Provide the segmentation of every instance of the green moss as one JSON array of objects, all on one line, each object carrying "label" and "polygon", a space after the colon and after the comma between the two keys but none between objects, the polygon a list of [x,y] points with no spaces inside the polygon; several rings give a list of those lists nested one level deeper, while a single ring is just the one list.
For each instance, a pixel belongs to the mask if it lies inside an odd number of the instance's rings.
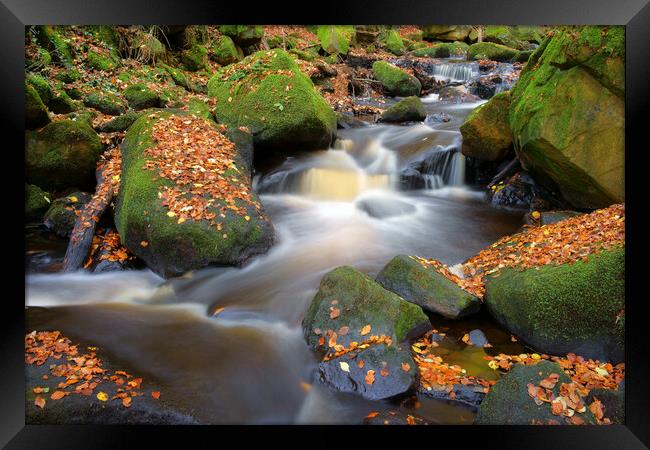
[{"label": "green moss", "polygon": [[217,28],[221,33],[231,37],[236,44],[242,47],[247,47],[259,43],[264,35],[264,27],[257,25],[222,25]]},{"label": "green moss", "polygon": [[52,97],[52,90],[49,83],[46,78],[39,74],[29,73],[26,78],[27,83],[29,83],[37,92],[40,98],[44,104],[48,104]]},{"label": "green moss", "polygon": [[79,80],[81,76],[80,72],[75,68],[71,68],[67,70],[59,73],[56,77],[57,80],[67,84],[68,83],[72,83]]},{"label": "green moss", "polygon": [[116,117],[110,121],[100,126],[100,131],[105,132],[113,132],[124,131],[130,127],[142,114],[141,112],[129,111],[126,113]]},{"label": "green moss", "polygon": [[65,38],[63,34],[65,27],[50,26],[45,25],[37,27],[37,39],[40,45],[48,50],[54,60],[66,66],[72,66],[74,61],[74,53],[68,39]]},{"label": "green moss", "polygon": [[52,62],[52,58],[49,52],[45,49],[41,47],[38,47],[36,54],[33,59],[27,58],[26,57],[25,66],[27,70],[41,70],[48,66]]},{"label": "green moss", "polygon": [[398,56],[403,55],[405,51],[405,47],[401,37],[396,29],[387,29],[380,38],[380,41],[385,48],[390,52]]},{"label": "green moss", "polygon": [[139,110],[148,108],[157,107],[160,105],[160,98],[158,94],[147,87],[145,84],[138,83],[129,85],[123,92],[125,97],[129,104],[129,106],[135,110]]},{"label": "green moss", "polygon": [[376,61],[372,67],[374,77],[382,83],[383,87],[387,90],[390,95],[397,96],[419,96],[421,89],[421,85],[418,79],[412,76],[395,66],[384,61]]},{"label": "green moss", "polygon": [[[238,206],[244,208],[251,217],[250,222],[230,210],[222,220],[223,228],[220,232],[206,221],[189,220],[181,224],[167,215],[168,209],[161,204],[158,193],[162,186],[169,186],[171,182],[158,176],[154,172],[142,169],[147,159],[143,150],[152,145],[151,130],[154,122],[183,112],[159,111],[154,114],[143,115],[129,128],[123,143],[123,161],[120,191],[117,204],[115,221],[122,240],[133,252],[147,262],[152,269],[164,275],[175,275],[210,264],[238,264],[251,255],[266,250],[269,244],[270,224],[258,219],[253,206],[238,201]],[[212,211],[219,215],[218,208],[225,205],[225,200],[216,198]],[[246,164],[237,157],[236,164],[241,168]],[[139,246],[143,240],[150,244],[146,247]]]},{"label": "green moss", "polygon": [[296,37],[288,35],[284,36],[278,35],[270,37],[266,40],[270,48],[278,48],[286,50],[290,50],[295,48],[298,41]]},{"label": "green moss", "polygon": [[290,54],[295,56],[299,59],[307,61],[313,61],[317,55],[313,52],[296,49],[293,49],[289,51]]},{"label": "green moss", "polygon": [[463,41],[468,37],[472,28],[471,26],[463,25],[425,25],[420,27],[423,33],[423,39],[428,40],[453,41]]},{"label": "green moss", "polygon": [[450,53],[449,47],[442,43],[428,47],[424,47],[417,49],[413,51],[413,55],[417,57],[444,58],[449,57]]},{"label": "green moss", "polygon": [[28,220],[42,220],[43,216],[51,204],[51,195],[37,186],[29,184],[25,184],[25,215]]},{"label": "green moss", "polygon": [[165,69],[169,74],[176,85],[182,87],[191,92],[195,92],[200,89],[190,81],[182,70],[174,68],[164,64],[160,66]]},{"label": "green moss", "polygon": [[35,129],[43,126],[50,122],[50,119],[47,110],[35,88],[32,85],[25,82],[25,124],[27,129]]},{"label": "green moss", "polygon": [[109,48],[117,48],[119,42],[119,38],[114,26],[108,25],[93,25],[91,26],[87,26],[86,30],[99,41],[109,46]]},{"label": "green moss", "polygon": [[104,114],[113,115],[121,115],[127,110],[122,99],[116,95],[109,92],[94,92],[87,96],[83,101],[85,106],[96,109]]},{"label": "green moss", "polygon": [[557,266],[550,265],[522,271],[509,269],[502,271],[498,277],[488,277],[486,285],[486,300],[489,311],[512,332],[528,343],[546,353],[563,354],[570,352],[602,360],[621,360],[623,355],[624,329],[618,324],[617,316],[625,306],[624,248],[618,247],[590,256],[588,260]]},{"label": "green moss", "polygon": [[212,48],[214,59],[221,65],[226,65],[234,63],[242,59],[243,57],[243,52],[238,48],[230,37],[224,35],[217,38]]},{"label": "green moss", "polygon": [[65,114],[73,112],[79,110],[80,106],[79,102],[75,102],[65,91],[60,91],[56,96],[52,98],[50,102],[49,107],[54,113],[59,114]]},{"label": "green moss", "polygon": [[87,123],[68,120],[60,120],[49,124],[37,132],[26,132],[25,156],[27,177],[29,183],[36,184],[46,189],[60,189],[72,186],[85,187],[94,185],[95,166],[103,147],[98,136]]},{"label": "green moss", "polygon": [[486,103],[474,109],[468,116],[460,128],[463,139],[462,153],[467,156],[489,161],[497,161],[503,159],[512,147],[512,135],[509,123],[510,91],[497,94]]},{"label": "green moss", "polygon": [[88,68],[95,70],[102,71],[106,71],[114,69],[117,65],[115,61],[111,57],[106,57],[96,52],[92,51],[87,51],[85,63]]},{"label": "green moss", "polygon": [[188,105],[190,114],[192,114],[210,121],[214,122],[214,118],[211,112],[209,106],[205,102],[198,98],[191,98]]},{"label": "green moss", "polygon": [[504,62],[511,61],[517,54],[517,50],[506,46],[490,42],[473,43],[467,50],[467,60],[474,60],[486,59]]},{"label": "green moss", "polygon": [[345,55],[348,53],[352,40],[355,35],[355,31],[353,26],[341,25],[322,25],[317,26],[316,33],[320,41],[321,47],[327,54],[341,54]]},{"label": "green moss", "polygon": [[249,56],[240,62],[221,70],[210,79],[208,86],[209,95],[217,99],[215,114],[219,122],[230,124],[235,127],[244,126],[248,127],[255,137],[255,145],[264,148],[284,148],[288,146],[305,149],[326,148],[330,142],[336,126],[335,114],[325,100],[316,92],[310,79],[300,71],[294,60],[285,52],[278,49],[262,51]]},{"label": "green moss", "polygon": [[422,103],[418,97],[412,96],[410,97],[406,97],[384,111],[381,116],[381,120],[387,122],[423,121],[426,117],[426,112]]},{"label": "green moss", "polygon": [[190,71],[197,71],[203,69],[207,67],[207,56],[208,52],[205,46],[198,44],[194,44],[191,48],[181,51],[181,61],[185,68]]}]

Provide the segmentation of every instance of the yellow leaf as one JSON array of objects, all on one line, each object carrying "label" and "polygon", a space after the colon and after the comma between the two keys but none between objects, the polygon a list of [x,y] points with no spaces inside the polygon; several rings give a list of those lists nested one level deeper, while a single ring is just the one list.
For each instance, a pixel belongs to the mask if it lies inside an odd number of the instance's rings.
[{"label": "yellow leaf", "polygon": [[369,325],[364,326],[361,330],[360,334],[362,335],[366,335],[370,333],[371,329],[371,325],[367,324]]},{"label": "yellow leaf", "polygon": [[169,211],[168,213],[167,211],[167,216],[171,217],[175,217],[176,215],[173,211]]},{"label": "yellow leaf", "polygon": [[182,217],[178,219],[177,223],[180,224],[184,222],[185,222],[186,219]]},{"label": "yellow leaf", "polygon": [[244,217],[246,221],[250,221],[250,216],[247,215]]},{"label": "yellow leaf", "polygon": [[349,365],[347,362],[339,362],[342,371],[350,373]]},{"label": "yellow leaf", "polygon": [[96,396],[98,400],[104,402],[108,401],[108,396],[106,392],[100,391]]}]

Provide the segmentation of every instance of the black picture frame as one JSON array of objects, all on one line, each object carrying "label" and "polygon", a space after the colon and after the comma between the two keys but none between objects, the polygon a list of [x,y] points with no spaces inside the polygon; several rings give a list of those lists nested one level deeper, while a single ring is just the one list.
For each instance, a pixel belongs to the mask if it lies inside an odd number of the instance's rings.
[{"label": "black picture frame", "polygon": [[[258,4],[217,3],[206,0],[157,0],[112,0],[108,2],[35,0],[2,0],[0,7],[0,70],[3,89],[1,114],[4,127],[4,174],[18,174],[23,166],[24,128],[23,124],[24,26],[36,24],[190,24],[243,23],[283,24],[310,23],[423,24],[626,24],[626,234],[632,242],[643,242],[644,213],[643,190],[637,186],[643,166],[639,161],[647,145],[643,131],[650,117],[648,113],[650,61],[650,4],[645,0],[610,1],[600,0],[491,1],[469,0],[442,3],[423,0],[320,3],[310,6],[304,2],[269,2]],[[626,251],[626,424],[617,426],[565,427],[534,426],[454,427],[330,427],[322,432],[322,445],[337,446],[349,435],[368,441],[385,439],[386,433],[405,434],[403,444],[412,444],[414,437],[429,439],[432,446],[447,438],[457,447],[466,445],[505,448],[548,448],[635,449],[650,446],[650,389],[648,363],[650,355],[642,305],[647,301],[643,286],[644,265],[634,263],[642,260],[643,246],[632,245]],[[183,439],[198,437],[197,442],[214,447],[226,431],[238,434],[245,442],[254,434],[274,435],[285,432],[305,434],[305,445],[312,447],[316,436],[312,426],[291,427],[221,427],[217,430],[210,427],[70,426],[25,426],[24,401],[25,390],[23,350],[24,324],[24,271],[12,256],[5,267],[5,297],[2,308],[8,324],[0,330],[0,385],[2,412],[0,443],[8,448],[128,448],[142,438],[150,446],[172,442],[170,434],[180,434]],[[23,211],[24,200],[20,180],[14,180],[16,192],[4,190],[9,211]],[[6,215],[10,228],[5,235],[11,242],[24,235],[22,221],[9,218],[10,213]],[[23,258],[24,247],[19,244],[14,247],[17,259]]]}]

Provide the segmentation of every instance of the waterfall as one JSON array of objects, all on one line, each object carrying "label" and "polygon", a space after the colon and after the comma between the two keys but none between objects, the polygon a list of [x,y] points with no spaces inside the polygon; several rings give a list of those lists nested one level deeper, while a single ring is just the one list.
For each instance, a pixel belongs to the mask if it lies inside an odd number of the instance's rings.
[{"label": "waterfall", "polygon": [[432,65],[430,74],[434,76],[435,78],[447,81],[466,82],[475,78],[479,75],[479,67],[478,63],[470,62],[472,63],[444,63]]},{"label": "waterfall", "polygon": [[464,185],[465,179],[465,156],[459,150],[457,146],[452,146],[443,148],[437,148],[422,161],[417,169],[423,176],[427,189],[438,189],[447,186],[460,186]]}]

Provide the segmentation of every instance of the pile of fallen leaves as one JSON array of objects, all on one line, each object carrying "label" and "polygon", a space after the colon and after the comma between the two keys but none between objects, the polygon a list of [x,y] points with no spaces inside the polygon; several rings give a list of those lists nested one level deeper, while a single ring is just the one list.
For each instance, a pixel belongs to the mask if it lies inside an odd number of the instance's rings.
[{"label": "pile of fallen leaves", "polygon": [[123,263],[129,260],[135,259],[135,256],[131,254],[127,248],[122,245],[119,234],[113,230],[99,230],[93,237],[93,239],[86,263],[84,264],[84,268],[91,266],[98,254],[99,256],[99,261],[106,260],[113,262]]},{"label": "pile of fallen leaves", "polygon": [[[82,395],[88,397],[92,395],[94,391],[104,383],[112,382],[117,386],[116,393],[110,400],[120,400],[122,405],[127,408],[131,406],[133,398],[145,395],[141,388],[142,378],[136,378],[124,371],[117,371],[113,373],[103,368],[102,360],[97,357],[95,347],[88,347],[89,353],[80,354],[78,345],[73,345],[70,340],[58,331],[33,331],[25,336],[25,363],[40,366],[50,359],[55,360],[65,360],[60,364],[50,364],[48,374],[43,375],[42,380],[49,381],[51,377],[64,379],[57,384],[57,390],[51,393],[49,386],[36,386],[31,389],[36,395],[34,404],[40,408],[44,408],[46,404],[45,394],[50,394],[48,399],[56,401],[70,395]],[[100,391],[95,395],[99,401],[105,402],[109,401],[108,393]],[[160,397],[160,391],[151,391],[151,395],[155,400]]]},{"label": "pile of fallen leaves", "polygon": [[250,180],[248,174],[240,172],[235,162],[236,152],[236,145],[204,119],[193,116],[173,116],[157,121],[153,127],[151,137],[155,145],[144,151],[148,159],[144,168],[158,173],[161,177],[171,181],[174,186],[166,186],[158,193],[163,205],[169,209],[167,215],[176,219],[179,224],[191,219],[196,221],[205,220],[221,231],[222,225],[217,215],[223,219],[228,211],[243,216],[247,222],[251,218],[246,214],[248,205],[254,206],[259,212],[261,205],[252,199],[249,189]]},{"label": "pile of fallen leaves", "polygon": [[280,26],[276,25],[266,25],[264,28],[264,32],[265,40],[276,36],[285,37],[292,37],[297,38],[295,47],[301,50],[308,47],[313,46],[317,43],[320,45],[319,39],[317,35],[311,32],[305,26],[290,26],[284,25]]},{"label": "pile of fallen leaves", "polygon": [[431,266],[465,290],[482,299],[485,293],[484,276],[493,274],[497,277],[499,271],[505,268],[520,270],[550,265],[570,264],[577,261],[586,259],[590,256],[599,252],[625,243],[625,204],[616,204],[607,208],[538,227],[525,226],[524,232],[504,237],[468,260],[463,265],[464,279],[451,272],[447,266],[437,261],[416,257],[425,267]]},{"label": "pile of fallen leaves", "polygon": [[466,370],[457,365],[452,365],[445,363],[442,357],[435,354],[435,348],[439,346],[437,342],[431,339],[432,334],[436,334],[444,336],[444,333],[438,333],[437,330],[431,330],[413,344],[411,348],[414,353],[414,359],[418,367],[420,378],[420,385],[423,389],[428,391],[437,390],[446,390],[449,394],[449,398],[453,400],[455,397],[454,386],[459,384],[467,386],[480,387],[484,393],[488,392],[490,387],[497,382],[493,380],[486,380],[478,377],[467,375]]}]

